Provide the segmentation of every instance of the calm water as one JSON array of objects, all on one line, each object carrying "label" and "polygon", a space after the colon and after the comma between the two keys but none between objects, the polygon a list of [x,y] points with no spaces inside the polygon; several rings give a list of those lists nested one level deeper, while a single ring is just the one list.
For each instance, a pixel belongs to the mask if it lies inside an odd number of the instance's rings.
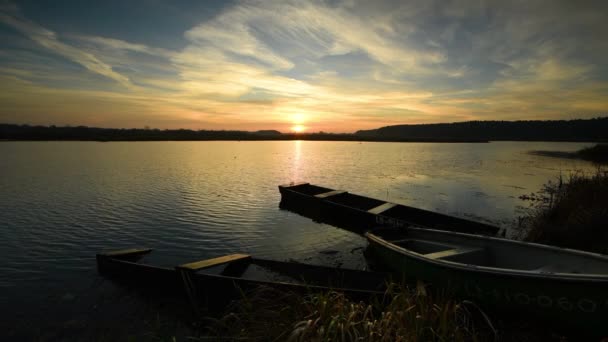
[{"label": "calm water", "polygon": [[363,268],[365,264],[361,249],[366,243],[361,237],[278,209],[280,196],[276,185],[296,181],[304,181],[454,215],[482,220],[509,227],[528,205],[517,197],[537,191],[548,180],[576,170],[593,171],[594,166],[586,162],[530,155],[528,150],[550,150],[573,151],[590,144],[509,142],[481,144],[381,143],[287,141],[283,142],[137,142],[115,143],[79,142],[0,142],[0,293],[1,321],[17,330],[46,325],[66,327],[96,309],[101,297],[119,290],[96,275],[94,255],[101,250],[142,246],[155,248],[153,261],[167,265],[235,252],[244,252],[280,260],[293,259],[315,263]]}]

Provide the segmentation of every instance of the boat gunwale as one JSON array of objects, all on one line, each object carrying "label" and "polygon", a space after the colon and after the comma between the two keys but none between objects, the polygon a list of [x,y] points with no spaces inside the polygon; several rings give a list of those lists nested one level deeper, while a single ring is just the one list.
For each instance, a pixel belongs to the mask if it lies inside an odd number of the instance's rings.
[{"label": "boat gunwale", "polygon": [[[408,257],[414,258],[424,262],[455,269],[471,272],[520,277],[529,278],[541,278],[565,280],[571,281],[600,282],[608,282],[608,274],[597,274],[583,273],[577,274],[545,271],[521,270],[510,268],[501,268],[462,263],[446,260],[428,258],[421,254],[394,244],[374,234],[373,230],[365,233],[366,238],[382,246],[404,254]],[[458,235],[464,237],[496,241],[503,243],[509,243],[529,247],[534,247],[557,252],[566,252],[581,256],[592,257],[608,263],[608,257],[601,254],[541,244],[486,236],[482,235],[438,230],[434,229],[414,228],[405,228],[407,229],[419,230],[424,232],[429,231],[440,233],[447,233],[450,235]]]},{"label": "boat gunwale", "polygon": [[141,261],[131,261],[103,254],[97,254],[98,265],[99,267],[99,260],[103,260],[104,263],[109,261],[115,265],[118,264],[124,264],[134,266],[138,266],[144,268],[166,271],[175,271],[175,268],[171,267],[158,266],[140,262]]},{"label": "boat gunwale", "polygon": [[307,182],[290,182],[292,183],[283,184],[279,185],[279,188],[282,189],[288,189],[293,188],[298,186],[307,185],[314,185]]}]

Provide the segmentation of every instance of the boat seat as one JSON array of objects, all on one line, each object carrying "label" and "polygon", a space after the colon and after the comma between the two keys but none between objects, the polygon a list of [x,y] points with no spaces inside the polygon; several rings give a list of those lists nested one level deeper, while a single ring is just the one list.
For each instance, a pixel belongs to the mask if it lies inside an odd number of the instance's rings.
[{"label": "boat seat", "polygon": [[331,191],[315,195],[314,197],[321,199],[345,193],[348,191],[340,190],[334,190],[332,191]]},{"label": "boat seat", "polygon": [[192,272],[201,270],[207,268],[243,260],[252,258],[250,255],[242,254],[233,254],[215,258],[207,259],[200,261],[189,263],[183,264],[176,267],[181,270],[192,271]]},{"label": "boat seat", "polygon": [[483,248],[471,247],[461,247],[459,248],[450,249],[442,251],[427,254],[423,255],[428,258],[436,260],[441,259],[452,261],[461,262],[466,258],[473,257],[481,256],[485,250]]},{"label": "boat seat", "polygon": [[396,206],[397,206],[397,204],[389,202],[387,202],[383,204],[368,210],[368,213],[374,214],[376,215],[388,210]]}]

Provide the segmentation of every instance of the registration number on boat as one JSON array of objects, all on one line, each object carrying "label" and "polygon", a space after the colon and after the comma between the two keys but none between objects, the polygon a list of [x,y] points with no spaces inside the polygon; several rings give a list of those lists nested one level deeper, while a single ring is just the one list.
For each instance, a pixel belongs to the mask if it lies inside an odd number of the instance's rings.
[{"label": "registration number on boat", "polygon": [[[468,295],[485,301],[493,301],[513,303],[520,305],[535,305],[544,308],[557,308],[566,311],[578,311],[588,313],[594,313],[602,306],[595,301],[588,298],[577,298],[559,297],[557,298],[543,294],[535,295],[531,295],[521,292],[511,293],[507,291],[494,290],[486,291],[475,285],[471,286],[466,286],[465,289]],[[608,307],[607,301],[605,306]]]}]

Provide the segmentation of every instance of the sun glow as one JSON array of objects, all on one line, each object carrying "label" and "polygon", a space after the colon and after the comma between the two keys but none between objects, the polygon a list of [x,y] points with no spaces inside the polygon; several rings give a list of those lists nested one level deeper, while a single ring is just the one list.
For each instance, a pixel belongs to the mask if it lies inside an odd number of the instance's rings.
[{"label": "sun glow", "polygon": [[302,125],[295,125],[291,127],[292,131],[296,133],[300,133],[306,130],[306,127]]},{"label": "sun glow", "polygon": [[301,113],[296,113],[298,114],[292,114],[290,118],[293,123],[297,125],[299,125],[305,122],[305,115]]}]

